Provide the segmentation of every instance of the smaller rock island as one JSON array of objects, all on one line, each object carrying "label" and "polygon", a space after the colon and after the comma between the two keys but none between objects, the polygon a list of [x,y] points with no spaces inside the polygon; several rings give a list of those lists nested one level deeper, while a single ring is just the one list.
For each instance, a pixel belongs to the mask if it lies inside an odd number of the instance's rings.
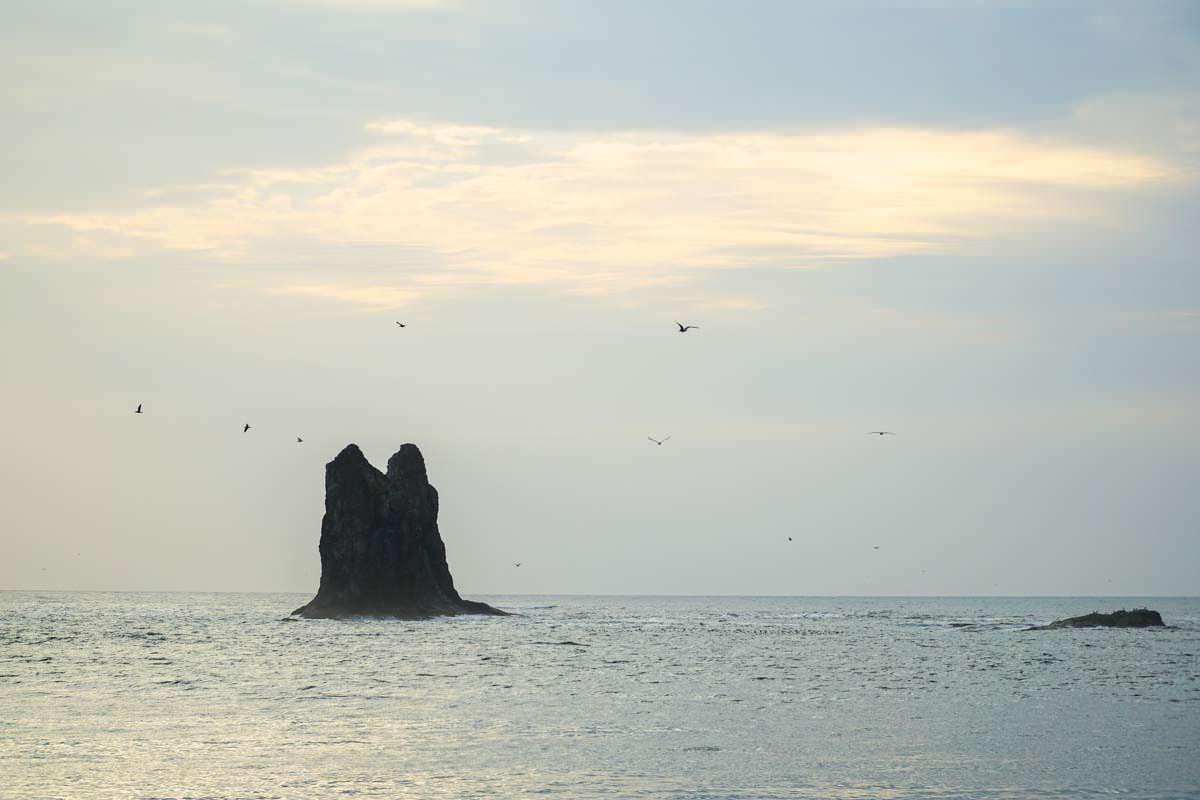
[{"label": "smaller rock island", "polygon": [[1094,612],[1086,615],[1058,620],[1047,625],[1034,627],[1034,630],[1047,630],[1067,628],[1102,627],[1134,628],[1153,627],[1165,627],[1160,612],[1144,608],[1129,610],[1123,609],[1109,613]]},{"label": "smaller rock island", "polygon": [[437,523],[439,495],[428,481],[423,457],[415,444],[404,444],[388,461],[386,474],[373,467],[355,444],[348,444],[326,467],[326,509],[322,522],[319,548],[322,571],[317,596],[292,614],[305,618],[336,618],[369,616],[413,619],[462,614],[508,615],[486,604],[462,599],[455,589]]}]

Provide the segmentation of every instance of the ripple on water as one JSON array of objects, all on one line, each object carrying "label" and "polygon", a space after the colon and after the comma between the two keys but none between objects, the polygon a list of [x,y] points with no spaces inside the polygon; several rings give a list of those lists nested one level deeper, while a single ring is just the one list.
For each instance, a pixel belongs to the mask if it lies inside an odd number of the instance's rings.
[{"label": "ripple on water", "polygon": [[955,600],[775,598],[485,598],[524,616],[406,621],[278,621],[305,598],[280,595],[0,594],[0,795],[6,797],[428,797],[905,798],[1200,797],[1200,713],[1200,601],[1155,601],[1175,630],[1025,632],[1030,625],[1091,610],[1096,600]]}]

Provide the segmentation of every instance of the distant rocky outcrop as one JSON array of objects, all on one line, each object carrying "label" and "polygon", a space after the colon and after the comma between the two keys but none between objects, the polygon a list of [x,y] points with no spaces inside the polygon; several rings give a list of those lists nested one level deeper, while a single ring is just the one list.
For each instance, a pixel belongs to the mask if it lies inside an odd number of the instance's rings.
[{"label": "distant rocky outcrop", "polygon": [[292,614],[307,618],[334,618],[356,616],[377,616],[413,618],[463,614],[507,614],[484,603],[463,600],[455,589],[446,559],[445,548],[438,529],[438,491],[428,482],[424,460],[416,444],[405,444],[388,461],[386,475],[371,465],[357,446],[351,443],[326,465],[326,505],[319,546],[322,570],[317,596]]},{"label": "distant rocky outcrop", "polygon": [[1100,613],[1094,612],[1086,615],[1058,620],[1047,625],[1033,628],[1035,630],[1046,630],[1066,628],[1103,627],[1135,628],[1152,627],[1163,627],[1164,623],[1159,612],[1144,608],[1129,610],[1120,610],[1109,613]]}]

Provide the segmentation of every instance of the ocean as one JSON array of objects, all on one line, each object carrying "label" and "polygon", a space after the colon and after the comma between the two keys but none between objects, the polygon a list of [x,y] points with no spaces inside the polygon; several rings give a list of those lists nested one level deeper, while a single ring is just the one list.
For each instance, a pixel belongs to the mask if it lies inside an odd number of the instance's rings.
[{"label": "ocean", "polygon": [[[533,798],[1013,798],[1200,798],[1200,598],[950,598],[470,596],[519,614],[511,618],[465,617],[418,621],[283,621],[311,595],[272,594],[0,592],[0,798]],[[1170,629],[1027,631],[1027,626],[1070,615],[1142,605],[1160,609]]]}]

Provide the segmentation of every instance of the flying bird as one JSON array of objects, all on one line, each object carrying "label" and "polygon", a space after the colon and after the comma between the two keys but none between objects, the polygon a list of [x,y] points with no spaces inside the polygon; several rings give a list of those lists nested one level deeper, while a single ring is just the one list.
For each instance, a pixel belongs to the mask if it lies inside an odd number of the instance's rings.
[{"label": "flying bird", "polygon": [[521,562],[515,562],[514,565],[515,567],[519,567],[521,566]]},{"label": "flying bird", "polygon": [[670,439],[671,435],[668,434],[667,436],[660,440],[650,436],[646,437],[656,445],[660,446]]},{"label": "flying bird", "polygon": [[880,548],[880,546],[876,545],[877,546],[873,546],[874,551],[875,550],[879,550]]},{"label": "flying bird", "polygon": [[395,323],[398,327],[403,328],[407,326],[403,323],[398,321]]},{"label": "flying bird", "polygon": [[302,443],[303,441],[304,440],[300,437],[297,437],[296,441],[298,442],[296,443]]},{"label": "flying bird", "polygon": [[886,431],[871,431],[866,433],[869,435],[877,435],[881,436],[890,435],[896,435],[896,432]]},{"label": "flying bird", "polygon": [[251,427],[248,423],[246,423],[243,429],[243,433],[247,432]]},{"label": "flying bird", "polygon": [[793,541],[793,538],[789,536],[787,539],[789,542]]},{"label": "flying bird", "polygon": [[136,414],[142,414],[142,405],[143,404],[139,403],[135,411]]},{"label": "flying bird", "polygon": [[689,330],[694,328],[698,329],[700,326],[692,324],[685,325],[681,323],[677,322],[675,324],[677,325],[680,333],[685,333]]}]

